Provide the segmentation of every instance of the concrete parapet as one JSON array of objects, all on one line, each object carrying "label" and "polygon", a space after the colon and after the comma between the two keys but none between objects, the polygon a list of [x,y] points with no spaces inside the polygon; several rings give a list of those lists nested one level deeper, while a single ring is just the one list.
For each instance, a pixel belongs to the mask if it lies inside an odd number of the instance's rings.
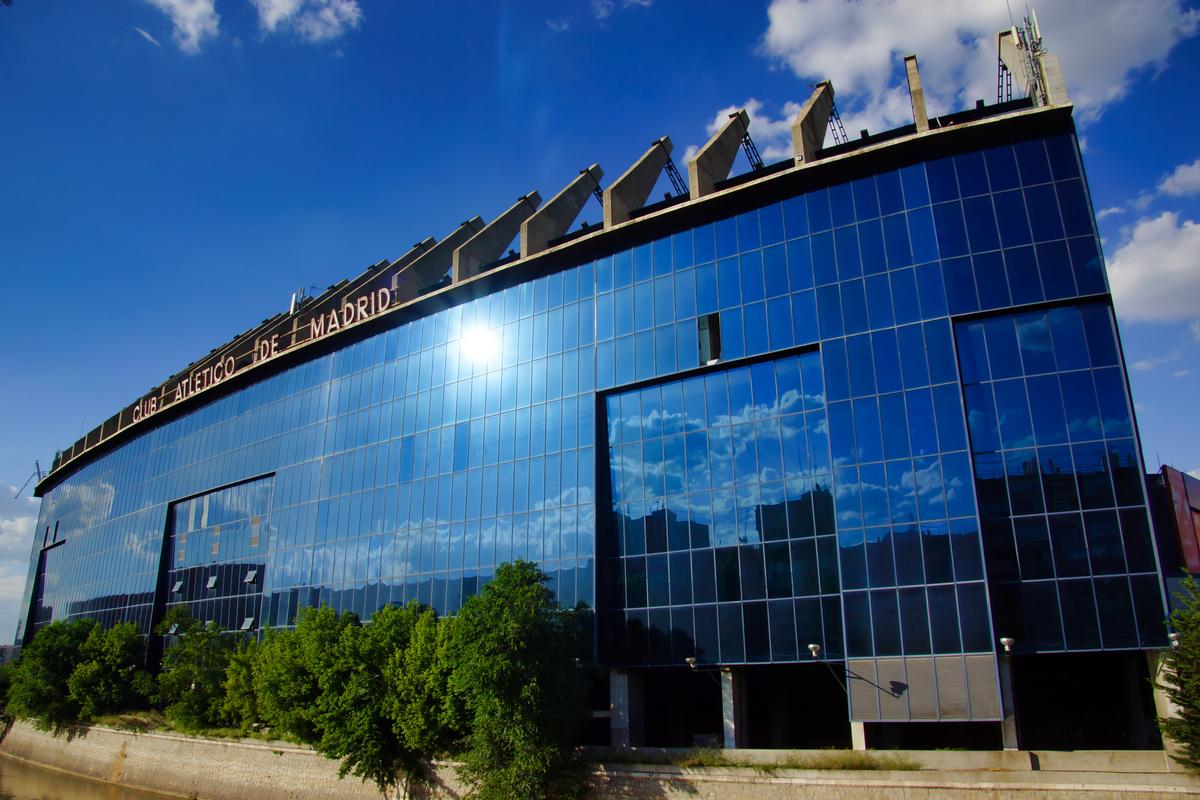
[{"label": "concrete parapet", "polygon": [[929,123],[923,88],[921,82],[916,55],[912,54],[904,58],[908,87],[910,92],[911,102],[917,132],[923,132],[929,130]]},{"label": "concrete parapet", "polygon": [[401,269],[393,276],[392,283],[394,302],[402,302],[413,299],[421,294],[428,286],[442,278],[451,267],[453,254],[456,249],[476,233],[485,227],[481,217],[477,216],[464,222],[454,231]]},{"label": "concrete parapet", "polygon": [[824,81],[818,84],[793,121],[791,129],[793,153],[797,163],[808,163],[815,159],[817,153],[822,147],[833,109],[834,93],[831,81]]},{"label": "concrete parapet", "polygon": [[697,153],[688,163],[689,188],[691,200],[713,193],[716,184],[728,177],[742,141],[748,131],[749,121],[748,113],[743,109],[731,115],[727,121]]},{"label": "concrete parapet", "polygon": [[564,188],[521,224],[520,231],[520,254],[523,259],[546,249],[550,241],[563,235],[567,232],[593,191],[599,187],[604,172],[597,163],[584,170]]},{"label": "concrete parapet", "polygon": [[632,212],[644,206],[670,156],[673,146],[669,138],[665,136],[651,144],[650,148],[623,174],[604,191],[604,227],[608,228],[629,220]]},{"label": "concrete parapet", "polygon": [[512,206],[454,250],[452,262],[453,282],[457,283],[480,274],[480,268],[499,259],[507,247],[517,235],[521,226],[537,209],[541,201],[540,195],[534,191],[519,198]]},{"label": "concrete parapet", "polygon": [[399,258],[385,265],[389,268],[398,270],[402,270],[422,255],[431,249],[437,244],[437,240],[433,237],[428,237],[413,245],[413,247]]}]

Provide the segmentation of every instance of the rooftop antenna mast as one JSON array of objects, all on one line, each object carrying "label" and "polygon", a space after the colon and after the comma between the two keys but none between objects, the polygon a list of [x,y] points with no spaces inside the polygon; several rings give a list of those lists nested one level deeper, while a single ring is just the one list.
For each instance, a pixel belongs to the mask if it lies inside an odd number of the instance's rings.
[{"label": "rooftop antenna mast", "polygon": [[[1043,83],[1040,66],[1040,61],[1047,51],[1044,45],[1036,13],[1032,8],[1026,6],[1026,14],[1019,24],[1014,24],[1011,29],[1011,35],[1023,62],[1021,66],[1026,73],[1030,82],[1029,95],[1037,105],[1045,105],[1049,103],[1047,88]],[[998,52],[997,83],[997,102],[1012,100],[1012,72]]]},{"label": "rooftop antenna mast", "polygon": [[13,497],[14,499],[18,499],[21,494],[35,477],[40,484],[44,476],[40,466],[39,460],[35,459],[35,470],[30,475],[25,482]]}]

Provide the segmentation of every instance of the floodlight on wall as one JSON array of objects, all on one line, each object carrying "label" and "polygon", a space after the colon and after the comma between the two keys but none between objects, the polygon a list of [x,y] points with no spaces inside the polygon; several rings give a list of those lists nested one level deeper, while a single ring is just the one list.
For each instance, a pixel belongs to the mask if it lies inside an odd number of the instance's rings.
[{"label": "floodlight on wall", "polygon": [[812,643],[807,646],[810,653],[813,659],[819,659],[822,648],[820,644]]},{"label": "floodlight on wall", "polygon": [[1179,649],[1181,645],[1180,640],[1180,636],[1178,632],[1172,632],[1168,634],[1168,638],[1171,648],[1175,650]]},{"label": "floodlight on wall", "polygon": [[689,668],[695,671],[697,667],[697,660],[694,656],[690,656],[683,659]]},{"label": "floodlight on wall", "polygon": [[1000,637],[999,641],[1003,648],[1003,650],[1006,655],[1011,654],[1013,645],[1015,644],[1015,639],[1008,637]]}]

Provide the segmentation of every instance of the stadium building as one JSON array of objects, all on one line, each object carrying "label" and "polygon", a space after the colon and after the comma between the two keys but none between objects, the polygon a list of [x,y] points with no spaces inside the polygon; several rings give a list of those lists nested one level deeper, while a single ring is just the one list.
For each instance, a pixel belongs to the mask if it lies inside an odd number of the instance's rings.
[{"label": "stadium building", "polygon": [[[596,726],[616,744],[758,746],[1159,747],[1147,658],[1167,645],[1165,576],[1179,567],[1179,545],[1153,528],[1132,402],[1071,109],[1057,65],[1030,26],[1001,33],[997,102],[941,117],[927,116],[915,57],[906,60],[914,124],[850,140],[840,126],[830,83],[819,84],[792,124],[794,158],[764,166],[740,111],[677,173],[664,137],[609,185],[594,164],[545,204],[534,191],[486,225],[479,217],[268,319],[181,370],[59,454],[36,490],[42,500],[17,644],[54,619],[134,620],[145,633],[174,605],[247,634],[292,624],[299,608],[324,604],[367,617],[380,606],[416,600],[451,614],[505,562],[523,557],[541,564],[561,602],[595,608],[597,656],[606,678],[597,689]],[[603,224],[572,226],[592,195],[602,200]],[[676,190],[660,202],[646,202],[665,171]],[[744,150],[750,171],[729,174]]]}]

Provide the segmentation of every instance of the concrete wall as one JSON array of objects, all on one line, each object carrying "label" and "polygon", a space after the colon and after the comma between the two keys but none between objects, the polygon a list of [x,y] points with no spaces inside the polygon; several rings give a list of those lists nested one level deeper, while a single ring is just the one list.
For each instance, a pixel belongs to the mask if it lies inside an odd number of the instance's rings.
[{"label": "concrete wall", "polygon": [[[1138,800],[1163,797],[1200,797],[1200,778],[1182,773],[1164,761],[1162,752],[1048,753],[980,753],[935,751],[905,754],[925,767],[917,771],[815,771],[811,770],[610,765],[598,768],[594,776],[595,798],[690,798],[694,800],[766,800],[777,798],[863,799],[890,796],[908,800],[1011,797],[1033,800],[1065,800],[1071,798]],[[100,728],[83,729],[77,736],[55,736],[16,722],[0,744],[1,753],[38,765],[112,783],[200,800],[307,800],[380,798],[375,788],[352,777],[337,779],[337,764],[308,749],[280,743],[210,740],[163,734],[132,734]],[[442,784],[433,795],[460,799],[464,792],[449,766],[438,771]],[[795,753],[739,750],[735,756],[745,763],[768,764]]]}]

